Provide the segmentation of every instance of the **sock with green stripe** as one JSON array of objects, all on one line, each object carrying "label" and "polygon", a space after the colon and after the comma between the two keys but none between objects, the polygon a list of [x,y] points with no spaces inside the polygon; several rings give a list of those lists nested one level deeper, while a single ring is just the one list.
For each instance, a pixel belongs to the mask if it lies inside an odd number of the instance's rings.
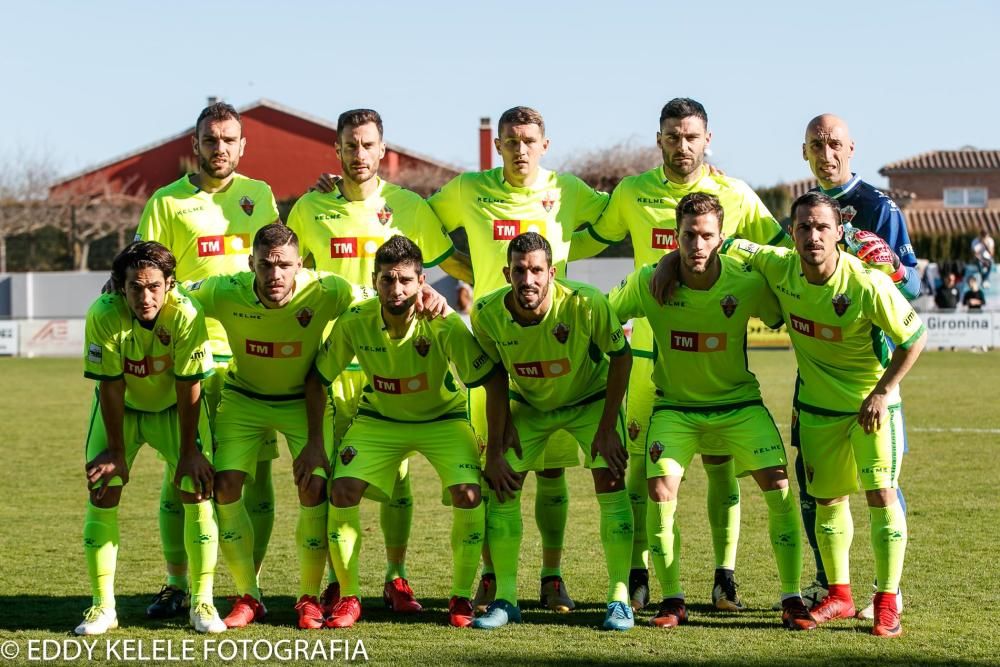
[{"label": "sock with green stripe", "polygon": [[360,505],[343,508],[329,505],[328,512],[327,534],[331,559],[341,585],[341,597],[360,596],[359,573],[359,558],[361,543]]},{"label": "sock with green stripe", "polygon": [[93,597],[93,606],[115,609],[114,581],[119,542],[118,507],[108,508],[98,508],[88,501],[83,528],[83,541],[89,578]]},{"label": "sock with green stripe", "polygon": [[768,529],[779,577],[781,594],[799,594],[801,589],[802,547],[801,531],[798,510],[792,497],[790,488],[786,488],[763,492],[768,509]]},{"label": "sock with green stripe", "polygon": [[716,569],[735,570],[737,549],[739,540],[741,512],[740,507],[740,489],[735,474],[735,464],[732,459],[725,463],[719,464],[703,464],[707,477],[706,505],[711,532]]},{"label": "sock with green stripe", "polygon": [[630,568],[634,526],[631,507],[625,490],[597,494],[600,510],[600,535],[606,561],[609,580],[608,587],[608,602],[618,601],[629,604],[628,580]]}]

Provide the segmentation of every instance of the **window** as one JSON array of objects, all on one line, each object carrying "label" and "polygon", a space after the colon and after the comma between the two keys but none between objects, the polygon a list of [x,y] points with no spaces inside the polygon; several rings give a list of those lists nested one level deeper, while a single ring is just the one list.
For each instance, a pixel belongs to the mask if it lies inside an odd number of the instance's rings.
[{"label": "window", "polygon": [[944,206],[950,208],[986,208],[988,200],[988,195],[986,187],[955,187],[955,188],[944,188]]}]

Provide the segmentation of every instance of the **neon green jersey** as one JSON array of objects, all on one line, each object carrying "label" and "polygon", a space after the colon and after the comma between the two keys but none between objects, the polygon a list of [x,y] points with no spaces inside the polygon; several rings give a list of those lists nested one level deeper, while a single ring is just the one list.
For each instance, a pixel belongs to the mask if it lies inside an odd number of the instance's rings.
[{"label": "neon green jersey", "polygon": [[[762,273],[778,299],[798,363],[798,374],[795,403],[804,410],[825,414],[839,415],[856,414],[861,404],[880,379],[890,356],[885,334],[905,348],[914,342],[925,329],[922,321],[888,276],[877,270],[871,270],[857,258],[840,251],[838,266],[825,285],[815,285],[808,282],[802,273],[800,256],[792,250],[758,246],[747,242],[733,243],[736,255],[747,257],[752,266]],[[898,387],[890,398],[890,404],[899,402]]]},{"label": "neon green jersey", "polygon": [[493,292],[476,302],[471,314],[473,331],[486,353],[496,362],[502,362],[510,377],[512,399],[526,402],[538,410],[551,410],[574,405],[604,394],[609,366],[606,355],[619,355],[629,350],[622,329],[607,299],[597,288],[581,283],[557,280],[550,287],[552,298],[551,307],[539,323],[525,327],[515,321],[506,303],[511,291],[510,287]]},{"label": "neon green jersey", "polygon": [[510,240],[521,233],[534,231],[545,237],[551,245],[558,277],[564,277],[574,230],[583,224],[595,221],[607,205],[608,195],[594,190],[574,175],[541,169],[534,185],[518,188],[504,181],[502,166],[489,171],[464,173],[454,178],[427,201],[450,233],[463,227],[467,234],[475,279],[474,296],[478,298],[506,285],[501,268],[507,265],[506,252]]},{"label": "neon green jersey", "polygon": [[674,295],[664,306],[660,306],[649,291],[649,282],[655,270],[655,265],[647,265],[630,274],[609,296],[611,304],[620,319],[647,317],[655,337],[653,381],[658,390],[658,405],[709,407],[736,404],[761,399],[759,384],[747,365],[746,346],[747,324],[750,317],[757,317],[770,324],[780,326],[782,319],[780,307],[761,274],[749,270],[741,261],[720,255],[722,266],[717,282],[709,290],[695,290],[679,284]]},{"label": "neon green jersey", "polygon": [[303,269],[296,274],[294,292],[290,301],[282,308],[267,308],[257,298],[254,288],[254,274],[250,272],[208,278],[188,286],[189,295],[200,303],[206,315],[217,318],[225,329],[233,348],[233,360],[227,372],[226,383],[249,396],[267,399],[297,398],[303,396],[305,377],[312,365],[321,343],[324,330],[329,321],[338,317],[348,308],[357,293],[370,296],[337,276]]},{"label": "neon green jersey", "polygon": [[[167,247],[178,261],[175,274],[180,281],[195,281],[217,275],[230,274],[247,270],[253,237],[258,229],[279,219],[277,208],[271,189],[266,183],[235,174],[230,186],[222,192],[207,193],[194,186],[187,175],[156,191],[146,204],[136,234],[136,240],[156,241]],[[213,353],[217,356],[229,356],[231,352],[221,325],[211,317],[207,322]]]},{"label": "neon green jersey", "polygon": [[316,270],[335,272],[353,285],[371,286],[375,251],[394,234],[404,235],[417,244],[423,254],[425,267],[434,267],[454,252],[454,246],[437,217],[425,201],[415,193],[379,179],[376,192],[363,201],[347,201],[338,190],[331,193],[309,192],[298,200],[290,212],[287,225],[298,234],[302,257],[313,256]]},{"label": "neon green jersey", "polygon": [[176,404],[175,380],[198,380],[211,376],[213,366],[204,316],[199,308],[175,288],[166,293],[163,306],[151,328],[147,329],[135,318],[123,295],[116,293],[103,294],[89,308],[86,319],[84,362],[84,377],[100,381],[125,379],[125,407],[146,412],[159,412]]},{"label": "neon green jersey", "polygon": [[787,236],[753,190],[744,181],[724,176],[712,176],[707,167],[702,167],[702,177],[690,184],[679,184],[666,180],[662,165],[644,173],[624,178],[615,189],[607,208],[599,219],[587,229],[595,239],[605,244],[619,241],[630,235],[633,243],[636,268],[649,264],[655,264],[661,256],[678,248],[676,216],[677,203],[686,195],[695,192],[711,194],[719,198],[724,211],[722,230],[725,236],[744,238],[761,244],[780,245]]},{"label": "neon green jersey", "polygon": [[[791,241],[753,190],[741,180],[724,176],[712,176],[707,167],[702,167],[702,177],[689,184],[678,184],[667,180],[662,165],[644,173],[624,178],[615,189],[608,206],[598,221],[585,231],[602,244],[614,243],[630,236],[632,241],[636,268],[655,263],[664,255],[678,248],[676,213],[677,204],[687,193],[700,192],[717,195],[724,210],[722,232],[727,237],[745,238],[757,243],[790,246]],[[653,336],[646,321],[639,319],[633,323],[632,344],[637,355],[648,357],[652,355]]]},{"label": "neon green jersey", "polygon": [[317,370],[327,384],[357,355],[366,382],[359,405],[359,413],[403,422],[424,422],[444,418],[466,418],[466,392],[456,383],[449,366],[453,362],[460,379],[468,387],[480,386],[496,369],[457,313],[433,320],[415,319],[402,339],[391,339],[386,331],[379,299],[374,298],[352,306],[337,322],[315,361]]}]

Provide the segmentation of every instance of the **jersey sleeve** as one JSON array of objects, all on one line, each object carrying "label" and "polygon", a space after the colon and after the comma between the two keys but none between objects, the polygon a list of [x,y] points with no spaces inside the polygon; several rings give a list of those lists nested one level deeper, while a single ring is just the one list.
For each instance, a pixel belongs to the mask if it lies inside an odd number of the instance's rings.
[{"label": "jersey sleeve", "polygon": [[113,310],[95,307],[87,314],[85,329],[84,374],[87,378],[100,381],[118,380],[124,376],[119,336],[120,331],[116,331],[118,322]]},{"label": "jersey sleeve", "polygon": [[358,285],[353,285],[336,274],[328,272],[317,272],[327,297],[333,301],[333,318],[338,317],[345,312],[351,304],[371,298],[375,296],[374,289]]},{"label": "jersey sleeve", "polygon": [[596,223],[608,205],[610,197],[607,193],[596,190],[579,178],[574,176],[576,183],[576,219],[573,224],[578,228],[583,225]]},{"label": "jersey sleeve", "polygon": [[494,363],[499,363],[501,359],[498,346],[495,340],[488,332],[484,322],[483,307],[484,302],[481,301],[476,303],[472,310],[470,317],[472,327],[472,331],[479,345]]},{"label": "jersey sleeve", "polygon": [[783,323],[783,314],[779,303],[776,296],[767,285],[764,280],[761,280],[756,304],[752,312],[754,316],[763,321],[766,325],[772,329],[778,329]]},{"label": "jersey sleeve", "polygon": [[623,240],[628,233],[627,223],[623,215],[623,209],[622,200],[626,198],[625,185],[620,183],[611,194],[610,199],[597,221],[590,225],[587,229],[594,240],[604,245],[608,245]]},{"label": "jersey sleeve", "polygon": [[315,368],[322,382],[329,386],[333,381],[350,363],[355,355],[353,345],[350,339],[349,330],[350,318],[341,318],[336,321],[330,334],[318,352],[314,361]]},{"label": "jersey sleeve", "polygon": [[631,273],[612,289],[609,295],[609,301],[620,322],[625,322],[632,318],[646,317],[642,304],[643,276],[648,283],[650,273],[645,266]]},{"label": "jersey sleeve", "polygon": [[887,197],[879,198],[880,205],[873,232],[885,241],[899,257],[901,265],[905,267],[905,278],[897,286],[907,299],[914,299],[920,296],[920,277],[916,269],[917,265],[917,259],[911,243],[903,214],[895,204]]},{"label": "jersey sleeve", "polygon": [[266,188],[267,194],[265,201],[268,206],[269,211],[272,217],[272,222],[281,222],[280,214],[277,205],[276,200],[271,189],[268,185]]},{"label": "jersey sleeve", "polygon": [[420,200],[416,203],[415,215],[417,235],[412,239],[419,247],[424,259],[424,266],[428,268],[438,265],[454,253],[455,248],[453,243],[441,221],[427,202]]},{"label": "jersey sleeve", "polygon": [[134,240],[139,241],[156,241],[169,248],[173,248],[173,241],[169,221],[169,217],[164,210],[164,203],[162,198],[154,196],[147,201],[141,216]]},{"label": "jersey sleeve", "polygon": [[602,352],[611,356],[616,356],[626,353],[629,348],[620,322],[609,300],[601,293],[595,291],[591,299],[593,324],[592,335],[592,341]]},{"label": "jersey sleeve", "polygon": [[453,363],[463,384],[470,388],[482,385],[496,371],[496,363],[492,361],[465,325],[460,316],[453,314],[445,319],[446,331],[446,352],[449,358]]},{"label": "jersey sleeve", "polygon": [[748,264],[751,268],[762,274],[769,283],[778,278],[781,270],[782,258],[788,254],[788,249],[765,245],[761,245],[745,239],[727,239],[723,244],[721,251],[726,255]]},{"label": "jersey sleeve", "polygon": [[462,218],[462,175],[460,174],[447,183],[437,192],[428,199],[428,204],[443,225],[445,230],[450,233],[464,226]]},{"label": "jersey sleeve", "polygon": [[315,255],[315,249],[309,246],[308,240],[304,233],[306,217],[303,211],[304,207],[303,202],[306,196],[302,196],[293,206],[288,215],[287,223],[287,227],[296,233],[298,238],[301,257],[307,257],[310,255]]},{"label": "jersey sleeve", "polygon": [[871,291],[872,296],[871,311],[868,315],[873,322],[901,347],[907,348],[922,334],[925,328],[922,321],[908,301],[899,291],[889,277],[878,271],[869,271],[873,283]]},{"label": "jersey sleeve", "polygon": [[792,243],[790,238],[759,197],[749,186],[744,185],[743,200],[743,216],[739,226],[735,235],[762,245],[792,247]]},{"label": "jersey sleeve", "polygon": [[216,297],[216,290],[219,284],[220,280],[228,279],[228,276],[213,276],[202,280],[193,282],[184,282],[181,293],[194,301],[199,305],[205,316],[211,317],[215,317],[217,312]]},{"label": "jersey sleeve", "polygon": [[186,298],[179,295],[179,299],[184,301],[178,304],[173,354],[175,379],[184,381],[201,380],[213,374],[213,361],[204,316],[196,306]]}]

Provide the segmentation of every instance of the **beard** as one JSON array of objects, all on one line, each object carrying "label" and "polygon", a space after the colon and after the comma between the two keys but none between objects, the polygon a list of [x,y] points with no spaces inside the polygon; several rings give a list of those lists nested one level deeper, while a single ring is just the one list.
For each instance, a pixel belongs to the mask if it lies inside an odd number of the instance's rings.
[{"label": "beard", "polygon": [[520,307],[525,310],[533,310],[537,309],[539,305],[543,303],[547,295],[549,288],[549,283],[537,287],[537,292],[526,295],[519,290],[516,293],[517,302]]},{"label": "beard", "polygon": [[238,161],[228,161],[223,167],[219,168],[212,164],[212,160],[201,157],[200,162],[200,167],[203,172],[216,179],[224,179],[233,174],[238,164]]}]

